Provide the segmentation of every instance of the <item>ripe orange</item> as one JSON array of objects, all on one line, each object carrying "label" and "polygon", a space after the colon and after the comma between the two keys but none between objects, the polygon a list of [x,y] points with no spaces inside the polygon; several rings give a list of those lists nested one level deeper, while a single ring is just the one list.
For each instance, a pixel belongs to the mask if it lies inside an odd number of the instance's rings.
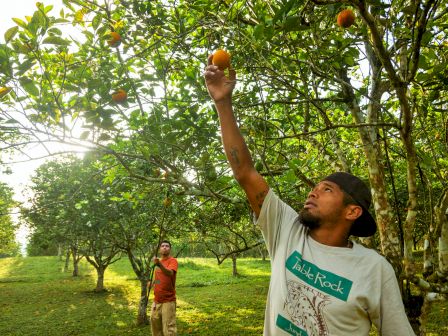
[{"label": "ripe orange", "polygon": [[212,64],[218,66],[219,70],[223,70],[230,67],[230,54],[224,50],[220,49],[219,49],[213,54],[212,63]]},{"label": "ripe orange", "polygon": [[337,23],[340,27],[344,28],[348,28],[349,27],[353,24],[355,20],[355,16],[352,10],[350,9],[344,9],[338,14],[337,19]]},{"label": "ripe orange", "polygon": [[127,98],[127,94],[125,90],[121,89],[118,90],[112,94],[112,100],[116,103],[123,103]]},{"label": "ripe orange", "polygon": [[1,98],[8,94],[12,89],[11,87],[1,87],[0,90],[0,98]]},{"label": "ripe orange", "polygon": [[118,47],[121,43],[121,35],[118,33],[114,31],[109,32],[110,38],[107,42],[111,47]]}]

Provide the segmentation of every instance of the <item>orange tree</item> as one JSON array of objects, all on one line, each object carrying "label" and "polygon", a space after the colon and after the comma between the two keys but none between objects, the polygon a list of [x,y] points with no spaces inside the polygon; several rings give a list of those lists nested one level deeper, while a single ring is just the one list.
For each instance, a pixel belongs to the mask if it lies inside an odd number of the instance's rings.
[{"label": "orange tree", "polygon": [[[350,171],[370,181],[379,233],[373,244],[390,259],[399,275],[419,285],[423,293],[430,291],[447,292],[442,284],[448,273],[447,231],[446,210],[447,148],[446,86],[448,77],[445,27],[447,22],[446,1],[409,2],[317,0],[306,2],[296,0],[284,1],[125,1],[67,0],[59,18],[52,17],[51,9],[41,3],[28,20],[15,19],[16,25],[5,33],[6,44],[0,47],[2,86],[14,88],[0,99],[5,114],[2,129],[18,131],[33,141],[57,140],[95,148],[107,154],[114,163],[109,177],[128,176],[141,183],[171,185],[177,194],[206,198],[214,202],[238,202],[244,198],[231,179],[221,148],[216,117],[204,87],[202,73],[208,54],[220,48],[230,51],[239,82],[234,97],[237,117],[260,171],[268,178],[272,187],[293,205],[300,206],[310,185],[324,175],[336,169]],[[417,276],[412,250],[424,235],[434,252],[439,240],[439,264],[432,263],[433,275],[430,282]],[[348,7],[355,13],[355,22],[347,28],[337,26],[337,14]],[[127,100],[117,105],[110,96],[120,88],[127,93]],[[118,32],[122,38],[120,46],[109,46],[110,31]],[[81,36],[63,34],[63,25],[69,22]],[[84,128],[83,133],[73,127],[74,122]]]},{"label": "orange tree", "polygon": [[13,190],[6,184],[0,181],[0,250],[0,257],[14,256],[19,254],[19,246],[15,239],[15,234],[16,226],[12,219],[12,213],[13,209],[16,204],[13,198]]}]

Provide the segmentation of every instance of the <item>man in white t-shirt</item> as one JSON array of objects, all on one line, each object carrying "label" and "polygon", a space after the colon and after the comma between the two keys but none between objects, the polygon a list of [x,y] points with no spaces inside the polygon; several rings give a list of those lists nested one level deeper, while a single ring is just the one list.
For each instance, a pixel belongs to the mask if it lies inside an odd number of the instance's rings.
[{"label": "man in white t-shirt", "polygon": [[376,252],[349,240],[350,235],[365,237],[373,235],[376,230],[376,223],[368,211],[371,201],[371,192],[362,180],[348,173],[340,172],[329,175],[316,185],[309,194],[302,210],[298,213],[277,197],[254,167],[249,151],[236,123],[232,106],[232,93],[236,80],[236,72],[230,68],[228,77],[216,66],[212,65],[210,56],[204,74],[209,94],[213,99],[219,115],[223,143],[225,152],[235,177],[244,190],[262,231],[271,259],[271,278],[265,316],[264,335],[311,335],[315,336],[338,335],[368,336],[373,323],[382,336],[406,336],[415,335],[405,313],[399,288],[393,268],[385,259]]}]

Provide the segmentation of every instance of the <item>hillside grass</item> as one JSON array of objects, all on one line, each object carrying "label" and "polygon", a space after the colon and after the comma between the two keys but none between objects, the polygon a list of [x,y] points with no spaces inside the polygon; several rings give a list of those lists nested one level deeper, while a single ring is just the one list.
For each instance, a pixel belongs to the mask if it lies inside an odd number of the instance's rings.
[{"label": "hillside grass", "polygon": [[[139,327],[135,324],[139,294],[139,283],[128,262],[125,258],[112,265],[105,273],[105,285],[109,291],[101,294],[94,293],[96,274],[93,268],[83,260],[80,264],[80,276],[76,277],[62,271],[64,263],[55,257],[0,258],[0,336],[43,335],[78,335],[136,335],[150,335],[150,326]],[[262,335],[264,310],[270,274],[270,262],[254,259],[238,259],[238,270],[241,276],[231,277],[232,267],[230,260],[219,266],[214,259],[180,258],[177,285],[178,306],[177,313],[178,335],[201,335],[205,336],[236,335]],[[448,336],[447,303],[434,304],[427,335],[438,336]]]}]

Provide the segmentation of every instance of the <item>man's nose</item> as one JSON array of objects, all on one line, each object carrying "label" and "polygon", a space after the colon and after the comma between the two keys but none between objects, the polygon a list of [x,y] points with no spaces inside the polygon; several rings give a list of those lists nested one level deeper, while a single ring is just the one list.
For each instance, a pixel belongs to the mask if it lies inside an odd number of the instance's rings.
[{"label": "man's nose", "polygon": [[311,190],[308,194],[308,198],[315,198],[317,197],[317,193],[316,189]]}]

